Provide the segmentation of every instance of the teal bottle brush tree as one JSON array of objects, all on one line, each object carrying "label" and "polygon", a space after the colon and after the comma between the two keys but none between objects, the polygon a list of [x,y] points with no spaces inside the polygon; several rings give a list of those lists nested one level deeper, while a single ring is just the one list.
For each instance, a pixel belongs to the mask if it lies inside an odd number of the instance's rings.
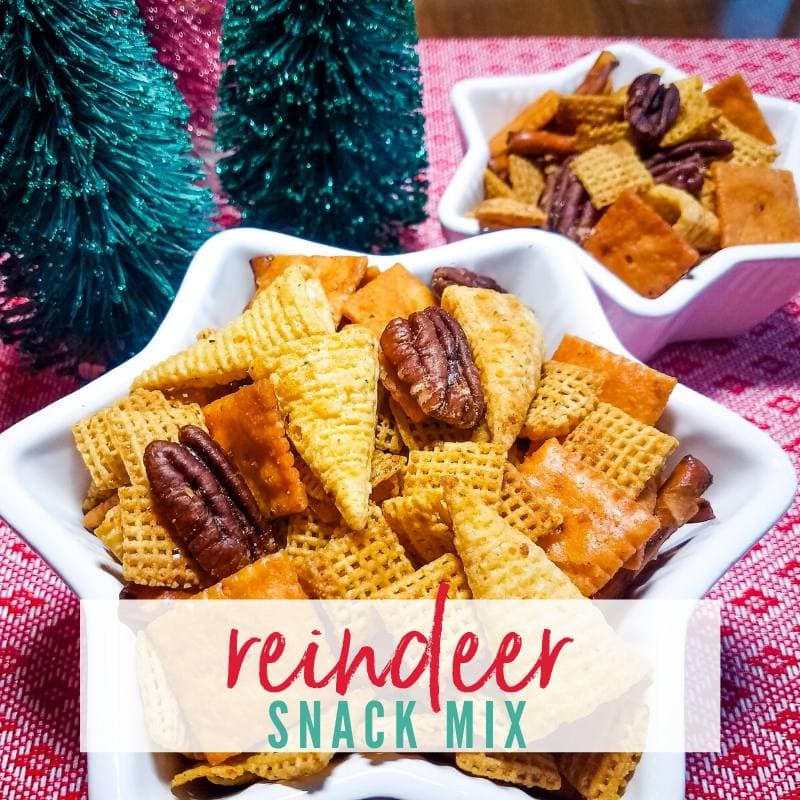
[{"label": "teal bottle brush tree", "polygon": [[221,80],[217,141],[223,156],[217,167],[226,194],[241,208],[243,224],[278,230],[322,242],[368,251],[397,249],[406,227],[423,221],[427,187],[423,174],[426,166],[413,3],[408,0],[228,0],[223,23],[222,58],[227,65]]},{"label": "teal bottle brush tree", "polygon": [[37,366],[54,364],[71,371],[82,361],[111,365],[133,354],[148,341],[172,300],[194,250],[208,234],[212,203],[209,191],[198,184],[203,175],[183,126],[188,114],[169,72],[156,62],[133,0],[6,0],[0,4],[0,251],[8,252],[0,266],[0,339],[15,344]]}]

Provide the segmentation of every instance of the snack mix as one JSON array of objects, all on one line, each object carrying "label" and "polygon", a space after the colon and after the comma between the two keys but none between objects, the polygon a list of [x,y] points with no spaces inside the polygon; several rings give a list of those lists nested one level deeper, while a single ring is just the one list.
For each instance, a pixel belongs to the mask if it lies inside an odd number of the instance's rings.
[{"label": "snack mix", "polygon": [[610,77],[619,63],[613,54],[604,50],[571,95],[546,91],[492,138],[489,144],[490,161],[484,175],[485,198],[473,212],[483,230],[517,227],[535,227],[562,234],[579,244],[634,290],[648,299],[660,296],[707,256],[726,246],[800,241],[800,211],[792,173],[771,166],[779,154],[775,139],[745,80],[737,73],[704,92],[701,78],[694,75],[668,84],[655,72],[639,75],[630,84],[614,89]]},{"label": "snack mix", "polygon": [[[679,526],[714,516],[703,496],[712,476],[699,460],[687,454],[669,470],[664,465],[680,443],[656,428],[676,380],[575,336],[565,335],[550,360],[545,357],[543,332],[535,313],[491,279],[458,266],[436,269],[428,286],[399,264],[383,272],[368,265],[368,257],[275,255],[252,259],[256,293],[242,314],[220,330],[201,332],[195,344],[138,375],[128,396],[74,425],[74,439],[91,478],[85,502],[85,522],[119,563],[125,582],[123,598],[274,599],[296,598],[401,599],[435,598],[440,582],[448,582],[451,598],[624,598],[659,565],[658,549]],[[526,787],[561,790],[593,800],[618,799],[637,764],[638,754],[460,753],[454,764],[464,772]],[[210,753],[191,756],[194,763],[173,777],[174,788],[199,778],[228,786],[257,780],[290,780],[324,771],[335,753]],[[579,93],[564,113],[602,118],[606,107]],[[630,144],[618,153],[620,174],[645,175]],[[639,126],[651,137],[663,127],[667,112],[654,121],[647,115]],[[532,176],[529,161],[517,164],[512,153],[512,174]],[[629,191],[624,202],[644,202]]]}]

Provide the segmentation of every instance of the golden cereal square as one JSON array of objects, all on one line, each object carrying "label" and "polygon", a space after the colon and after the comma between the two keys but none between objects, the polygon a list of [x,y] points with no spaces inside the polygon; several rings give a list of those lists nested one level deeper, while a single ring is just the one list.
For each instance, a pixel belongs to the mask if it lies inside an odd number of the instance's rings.
[{"label": "golden cereal square", "polygon": [[121,564],[123,560],[123,539],[121,521],[121,509],[119,503],[108,510],[101,523],[97,527],[94,532],[97,537],[108,549]]},{"label": "golden cereal square", "polygon": [[241,754],[215,765],[204,763],[178,773],[173,778],[171,784],[172,788],[177,788],[192,781],[202,778],[221,785],[237,785],[242,779],[249,780],[260,778],[270,781],[289,781],[318,773],[325,769],[331,761],[333,754],[312,752],[294,753],[275,752],[269,753]]},{"label": "golden cereal square", "polygon": [[473,213],[482,229],[498,229],[520,227],[542,227],[546,221],[546,214],[535,204],[521,201],[513,197],[505,197],[497,196],[482,201]]},{"label": "golden cereal square", "polygon": [[611,144],[602,144],[591,148],[578,155],[572,163],[571,168],[588,193],[594,206],[599,209],[605,208],[613,203],[626,191],[630,190],[634,192],[649,189],[654,183],[652,176],[629,142],[621,140]]},{"label": "golden cereal square", "polygon": [[372,456],[370,481],[372,488],[370,501],[379,505],[389,498],[399,495],[402,489],[407,460],[405,456],[393,454],[375,450]]},{"label": "golden cereal square", "polygon": [[561,778],[553,755],[545,753],[495,753],[461,752],[456,754],[456,766],[463,771],[474,775],[529,788],[541,788],[549,790],[558,790],[561,786]]},{"label": "golden cereal square", "polygon": [[202,585],[206,578],[193,559],[161,524],[155,515],[149,490],[146,486],[136,485],[120,488],[120,523],[122,531],[122,554],[123,574],[126,580],[139,584],[180,589],[190,589]]},{"label": "golden cereal square", "polygon": [[585,249],[619,278],[642,296],[650,298],[659,297],[689,271],[699,260],[700,254],[657,213],[633,191],[625,191],[613,203],[583,243]]},{"label": "golden cereal square", "polygon": [[612,94],[603,95],[591,94],[574,94],[570,95],[561,95],[557,117],[559,126],[566,129],[574,130],[580,125],[584,124],[594,126],[604,125],[621,121],[624,114],[625,100]]},{"label": "golden cereal square", "polygon": [[515,193],[512,187],[490,169],[484,170],[484,183],[485,197],[488,198],[502,197],[515,198]]},{"label": "golden cereal square", "polygon": [[677,440],[653,427],[643,424],[623,411],[607,403],[601,403],[564,440],[563,447],[578,456],[583,462],[592,466],[621,488],[633,499],[637,498],[650,480],[659,476],[667,459],[679,444]]},{"label": "golden cereal square", "polygon": [[559,770],[566,782],[576,789],[585,800],[621,800],[628,782],[632,776],[640,759],[641,753],[563,753],[556,756]]},{"label": "golden cereal square", "polygon": [[522,432],[526,437],[534,441],[565,436],[596,406],[604,378],[598,373],[580,366],[552,360],[544,363],[541,379],[535,396],[528,411]]},{"label": "golden cereal square", "polygon": [[512,190],[512,196],[521,202],[533,205],[537,205],[545,185],[544,176],[540,168],[527,159],[516,155],[509,155],[509,174]]},{"label": "golden cereal square", "polygon": [[185,425],[194,425],[205,429],[204,415],[200,406],[193,404],[169,406],[161,410],[147,411],[117,409],[111,416],[110,425],[113,445],[120,455],[132,484],[147,485],[147,478],[143,462],[144,452],[149,443],[156,440],[177,442],[180,428]]},{"label": "golden cereal square", "polygon": [[547,493],[565,520],[559,530],[536,539],[551,561],[567,575],[584,595],[590,596],[603,587],[659,526],[659,521],[601,473],[558,444],[557,440],[549,439],[520,465],[520,471],[535,489]]},{"label": "golden cereal square", "polygon": [[471,599],[471,594],[463,567],[458,557],[452,553],[447,553],[424,565],[408,576],[398,581],[388,588],[375,595],[375,599],[422,599],[435,600],[441,583],[445,582],[449,584],[448,599]]},{"label": "golden cereal square", "polygon": [[504,521],[517,531],[526,535],[534,543],[541,537],[557,532],[563,524],[563,518],[550,498],[544,492],[536,491],[521,474],[516,466],[507,461],[505,468],[498,513]]},{"label": "golden cereal square", "polygon": [[697,199],[689,193],[666,184],[656,184],[643,198],[673,229],[677,233],[699,252],[709,252],[719,249],[720,243],[719,219]]},{"label": "golden cereal square", "polygon": [[332,539],[308,558],[308,580],[319,597],[327,599],[364,599],[372,597],[413,573],[414,569],[396,535],[385,521],[380,509],[373,506],[366,526],[363,530],[351,531]]},{"label": "golden cereal square", "polygon": [[593,371],[603,376],[603,383],[600,392],[600,400],[618,407],[645,424],[654,425],[661,416],[677,380],[673,377],[657,371],[645,365],[607,350],[601,346],[566,333],[553,356],[553,360],[570,363]]},{"label": "golden cereal square", "polygon": [[726,162],[714,162],[733,164],[741,166],[760,166],[767,167],[778,157],[779,153],[777,146],[767,144],[758,138],[742,130],[722,115],[716,123],[719,138],[733,142],[734,150]]},{"label": "golden cereal square", "polygon": [[456,478],[459,490],[477,494],[488,505],[497,506],[502,484],[506,450],[503,446],[486,443],[466,442],[437,444],[432,450],[414,450],[410,451],[404,478],[404,492],[408,495],[434,487],[441,487],[447,478]]},{"label": "golden cereal square", "polygon": [[663,148],[693,139],[702,138],[713,132],[713,125],[720,115],[720,110],[710,104],[702,88],[702,79],[698,76],[691,76],[674,82],[680,94],[680,106],[677,118],[671,127],[662,138],[660,143]]},{"label": "golden cereal square", "polygon": [[440,487],[421,489],[413,493],[391,498],[385,501],[382,508],[386,521],[395,532],[404,546],[415,558],[418,563],[425,564],[435,560],[441,556],[454,550],[452,530],[448,520],[449,516],[443,504],[443,492]]},{"label": "golden cereal square", "polygon": [[712,167],[712,175],[717,187],[717,206],[721,228],[721,243],[723,247],[741,244],[759,244],[800,241],[800,211],[792,172],[759,166],[739,166],[717,161]]},{"label": "golden cereal square", "polygon": [[616,121],[597,125],[584,123],[577,126],[575,137],[575,148],[580,152],[601,144],[612,144],[621,140],[629,140],[631,132],[629,123],[625,121]]},{"label": "golden cereal square", "polygon": [[403,451],[404,443],[391,410],[388,394],[381,383],[378,388],[378,398],[375,437],[375,448],[380,451],[397,454]]},{"label": "golden cereal square", "polygon": [[399,405],[393,398],[389,404],[400,436],[405,446],[410,450],[428,450],[440,443],[448,441],[455,442],[464,442],[470,439],[471,432],[466,429],[459,429],[429,417],[424,417],[422,421],[416,422],[410,419]]},{"label": "golden cereal square", "polygon": [[185,350],[170,357],[139,375],[134,382],[134,388],[213,387],[245,379],[252,363],[259,356],[287,342],[314,335],[331,333],[335,330],[330,306],[320,282],[311,269],[304,265],[296,264],[288,267],[265,289],[254,298],[252,305],[233,321],[207,338],[197,342]]},{"label": "golden cereal square", "polygon": [[484,289],[452,285],[446,288],[442,296],[442,308],[452,314],[463,328],[481,380],[486,402],[486,419],[492,442],[508,449],[520,433],[529,407],[538,385],[544,353],[544,338],[540,323],[532,311],[515,296]]},{"label": "golden cereal square", "polygon": [[307,337],[276,348],[270,357],[256,362],[253,376],[269,375],[281,410],[285,416],[287,433],[298,453],[317,476],[347,523],[356,530],[366,526],[370,491],[370,470],[375,441],[378,367],[374,339],[370,332],[359,325],[348,325],[336,334]]}]

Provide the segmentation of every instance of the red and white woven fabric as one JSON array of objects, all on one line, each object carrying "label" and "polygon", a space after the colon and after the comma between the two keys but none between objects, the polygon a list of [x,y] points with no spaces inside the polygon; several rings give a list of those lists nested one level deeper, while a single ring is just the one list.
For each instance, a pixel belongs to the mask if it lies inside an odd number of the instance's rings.
[{"label": "red and white woven fabric", "polygon": [[[723,753],[688,757],[687,798],[800,800],[800,548],[794,543],[800,531],[800,506],[796,502],[784,518],[718,582],[709,596],[724,601],[723,658]],[[0,526],[0,796],[30,800],[80,800],[87,795],[86,762],[78,748],[78,600],[67,587],[6,525]],[[737,339],[674,346],[659,355],[653,364],[747,418],[777,440],[800,468],[800,297],[796,299],[748,334]],[[548,38],[426,41],[421,46],[431,190],[428,221],[416,232],[415,247],[430,247],[444,242],[435,214],[436,203],[462,156],[448,91],[458,79],[485,74],[522,73],[560,67],[602,44],[604,40]],[[642,44],[688,72],[697,72],[712,81],[738,70],[745,74],[755,90],[800,101],[800,41],[695,41],[653,40]],[[0,349],[0,430],[74,388],[71,381],[50,376],[26,377],[12,351]],[[197,104],[214,95],[184,79],[195,120],[206,120]],[[140,2],[154,14],[181,7],[179,2]],[[161,51],[164,62],[173,66],[181,41]]]}]

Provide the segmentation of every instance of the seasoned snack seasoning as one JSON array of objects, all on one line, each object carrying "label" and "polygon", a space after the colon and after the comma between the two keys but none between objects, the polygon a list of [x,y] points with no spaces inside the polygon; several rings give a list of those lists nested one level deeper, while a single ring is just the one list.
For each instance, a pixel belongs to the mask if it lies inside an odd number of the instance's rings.
[{"label": "seasoned snack seasoning", "polygon": [[[572,93],[545,92],[489,141],[489,161],[484,176],[485,198],[472,213],[483,230],[516,227],[536,227],[564,235],[582,246],[636,292],[648,298],[658,298],[708,255],[731,245],[800,241],[800,212],[792,173],[771,168],[779,153],[776,140],[744,79],[737,73],[705,91],[698,75],[668,83],[656,72],[640,74],[627,85],[614,90],[612,76],[618,60],[604,50]],[[758,168],[752,173],[732,173],[734,167]]]},{"label": "seasoned snack seasoning", "polygon": [[[548,361],[539,317],[520,298],[468,265],[446,265],[433,272],[430,287],[399,264],[382,273],[363,257],[279,255],[253,258],[256,293],[240,316],[139,375],[129,395],[74,425],[75,443],[87,470],[86,527],[122,566],[123,597],[182,599],[438,599],[442,582],[449,584],[446,599],[571,599],[624,596],[633,590],[665,540],[682,525],[714,516],[703,496],[712,478],[700,460],[685,453],[669,475],[664,466],[680,442],[657,427],[676,380],[576,336],[566,334]],[[537,166],[500,146],[515,188],[534,204],[540,192],[559,200],[548,213],[568,232],[594,224],[593,198],[606,191],[611,206],[590,235],[623,252],[612,232],[601,238],[615,208],[629,202],[628,225],[655,217],[660,237],[701,236],[705,218],[679,189],[647,179],[647,191],[669,190],[650,199],[676,216],[672,224],[618,180],[619,175],[647,173],[632,144],[610,145],[618,177],[586,188],[567,163],[544,179]],[[619,798],[639,757],[630,754],[462,753],[454,757],[463,772],[528,788],[573,789],[586,800]],[[175,787],[200,779],[231,786],[256,780],[289,781],[322,772],[334,753],[195,753],[172,780]],[[596,102],[593,92],[607,89],[612,61],[605,59],[596,66],[562,112],[578,119],[607,119],[621,113],[621,102]],[[738,180],[757,181],[759,168],[716,165],[714,175],[726,200]],[[558,112],[558,97],[552,94],[525,112],[523,124],[546,124]],[[670,100],[652,81],[645,86],[653,108]],[[676,165],[709,149],[677,153]],[[593,156],[578,171],[589,175]]]}]

